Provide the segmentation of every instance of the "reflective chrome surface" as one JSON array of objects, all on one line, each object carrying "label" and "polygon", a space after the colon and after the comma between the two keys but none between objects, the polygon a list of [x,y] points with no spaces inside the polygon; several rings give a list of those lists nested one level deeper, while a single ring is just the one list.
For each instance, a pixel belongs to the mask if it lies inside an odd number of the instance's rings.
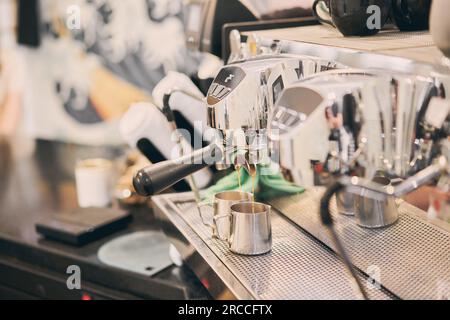
[{"label": "reflective chrome surface", "polygon": [[[384,227],[394,223],[398,216],[393,197],[400,197],[441,176],[448,176],[450,171],[448,155],[444,147],[450,136],[450,108],[445,111],[450,101],[445,101],[446,91],[441,82],[434,78],[376,70],[354,70],[346,69],[326,72],[298,81],[284,90],[271,115],[269,132],[272,139],[281,141],[280,146],[287,145],[291,150],[290,158],[281,157],[281,166],[289,169],[295,182],[308,187],[328,184],[336,175],[347,188],[345,192],[355,194],[353,212],[361,226],[372,228]],[[337,200],[340,211],[345,214],[351,214],[351,194],[340,194]],[[384,186],[371,180],[379,175],[401,180],[397,186]]]},{"label": "reflective chrome surface", "polygon": [[355,195],[351,193],[345,191],[337,194],[336,201],[338,212],[341,214],[349,216],[354,216],[355,214]]},{"label": "reflective chrome surface", "polygon": [[334,62],[301,55],[281,55],[265,55],[244,61],[234,63],[224,67],[219,73],[211,86],[207,96],[208,116],[208,125],[213,128],[219,130],[224,144],[233,145],[250,153],[247,157],[253,165],[267,161],[269,154],[269,145],[267,139],[267,130],[269,113],[282,91],[286,86],[303,77],[323,71],[336,68],[338,65]]},{"label": "reflective chrome surface", "polygon": [[[376,200],[366,196],[367,190],[362,190],[359,194],[355,196],[354,203],[354,211],[357,224],[366,228],[380,228],[389,226],[395,223],[399,218],[399,212],[394,197],[392,196],[382,200]],[[390,179],[383,177],[376,177],[374,180],[375,183],[379,184],[385,188],[392,186]]]},{"label": "reflective chrome surface", "polygon": [[[273,235],[273,250],[265,255],[253,257],[238,255],[231,252],[227,243],[210,237],[210,229],[204,226],[196,210],[192,194],[168,194],[153,197],[155,211],[160,219],[165,232],[183,256],[185,262],[196,274],[214,298],[223,299],[287,300],[291,299],[310,300],[335,300],[358,299],[359,295],[354,289],[343,265],[338,256],[309,234],[281,216],[277,210],[273,210],[271,216]],[[382,300],[396,298],[383,288],[372,287],[368,289],[371,299]],[[361,273],[361,279],[367,280],[367,275]],[[307,214],[317,216],[314,211]]]},{"label": "reflective chrome surface", "polygon": [[[287,116],[286,129],[278,124],[278,139],[292,144],[292,157],[282,159],[282,164],[292,171],[294,179],[307,185],[325,184],[332,174],[338,173],[349,192],[357,194],[363,190],[374,200],[385,201],[387,197],[400,196],[416,188],[425,182],[449,172],[448,163],[448,137],[442,129],[448,128],[448,119],[440,130],[422,122],[429,97],[443,95],[450,90],[450,72],[439,66],[421,63],[406,59],[331,47],[283,41],[283,49],[293,53],[306,54],[337,61],[357,68],[386,68],[384,71],[371,70],[350,72],[346,75],[327,74],[331,82],[307,79],[288,88],[283,94],[292,93],[285,106],[280,104],[270,120],[283,120],[282,116]],[[204,282],[209,284],[209,290],[215,298],[229,297],[247,299],[354,299],[356,295],[348,288],[349,280],[340,261],[328,248],[335,249],[327,231],[321,224],[317,213],[322,189],[311,188],[303,195],[272,200],[273,252],[261,257],[243,257],[231,253],[226,243],[209,237],[193,208],[191,197],[182,198],[178,195],[158,196],[154,200],[167,234],[183,255],[186,262]],[[424,220],[424,213],[403,202],[399,210],[400,220],[390,228],[374,229],[359,228],[352,217],[335,215],[338,232],[347,246],[357,268],[372,276],[372,271],[380,271],[381,290],[370,291],[372,298],[437,299],[440,286],[450,284],[450,261],[447,253],[450,241],[449,230]],[[381,171],[407,179],[398,186],[386,189],[370,180]],[[211,110],[212,123],[222,124],[222,131],[242,129],[240,118],[235,129],[231,127],[225,112],[217,114]],[[247,123],[261,129],[259,118]],[[227,110],[227,105],[218,104],[219,110]],[[332,140],[332,128],[339,139]],[[242,104],[243,109],[231,111],[248,110],[248,104]],[[282,218],[279,212],[288,217],[289,221]],[[343,111],[352,111],[350,118]],[[348,132],[343,123],[350,124]],[[226,97],[231,97],[231,93],[225,92]],[[384,287],[393,294],[386,294]],[[290,222],[295,222],[301,229]]]},{"label": "reflective chrome surface", "polygon": [[[447,298],[450,293],[450,258],[448,251],[450,244],[450,225],[427,219],[426,213],[403,201],[396,201],[399,206],[399,221],[389,228],[373,229],[362,228],[356,224],[355,218],[338,214],[336,206],[332,203],[330,207],[336,224],[336,229],[357,269],[366,271],[379,278],[383,287],[394,293],[399,298],[409,300],[440,299],[445,295],[442,289],[447,288]],[[334,250],[336,249],[332,239],[326,228],[322,225],[318,213],[319,204],[325,188],[309,188],[304,194],[295,196],[273,199],[270,203],[274,209],[282,213],[291,221],[295,223]]]},{"label": "reflective chrome surface", "polygon": [[264,204],[247,202],[233,205],[231,208],[232,221],[231,222],[231,236],[229,241],[230,249],[233,253],[250,256],[255,256],[265,254],[272,250],[272,237],[271,214],[271,207]]},{"label": "reflective chrome surface", "polygon": [[[252,201],[254,195],[250,193],[241,192],[237,191],[225,191],[215,195],[212,206],[213,210],[212,215],[209,219],[204,218],[206,217],[205,208],[211,206],[210,204],[201,205],[200,208],[201,216],[204,224],[212,228],[212,236],[216,237],[221,240],[228,241],[230,240],[231,230],[231,206],[237,203],[241,202],[245,202]],[[211,221],[213,222],[208,222],[207,220]]]},{"label": "reflective chrome surface", "polygon": [[[367,70],[345,70],[326,72],[300,81],[285,89],[273,112],[271,120],[271,129],[279,133],[274,138],[281,140],[291,140],[293,147],[292,158],[287,160],[282,159],[282,165],[296,172],[292,175],[298,183],[309,186],[323,184],[319,176],[322,170],[334,174],[351,174],[371,179],[380,171],[396,177],[405,178],[427,167],[439,155],[440,141],[447,139],[446,125],[441,128],[435,128],[426,123],[425,117],[431,98],[445,94],[435,79],[401,74],[390,75],[387,71]],[[296,125],[286,128],[280,125],[279,118],[289,113]]]},{"label": "reflective chrome surface", "polygon": [[[304,42],[292,40],[280,39],[269,36],[260,35],[261,46],[269,48],[275,44],[280,47],[282,52],[286,52],[292,54],[311,56],[334,61],[352,68],[382,69],[396,72],[407,73],[423,76],[430,76],[433,72],[447,78],[450,76],[450,69],[446,66],[440,63],[439,58],[435,60],[431,59],[423,60],[420,56],[417,60],[410,55],[406,57],[402,57],[403,50],[398,50],[397,55],[394,50],[387,54],[383,51],[382,42],[376,42],[370,41],[367,51],[361,50],[358,46],[350,48],[347,42],[337,46],[330,46],[318,43]],[[393,38],[397,41],[408,41],[410,38],[407,33],[398,32],[393,34]],[[428,51],[430,56],[436,57],[436,53],[432,51]],[[426,39],[421,39],[421,43],[426,43]],[[416,33],[411,36],[417,37]],[[291,36],[290,39],[297,38]],[[417,36],[421,38],[422,34]],[[301,28],[296,29],[301,31]]]}]

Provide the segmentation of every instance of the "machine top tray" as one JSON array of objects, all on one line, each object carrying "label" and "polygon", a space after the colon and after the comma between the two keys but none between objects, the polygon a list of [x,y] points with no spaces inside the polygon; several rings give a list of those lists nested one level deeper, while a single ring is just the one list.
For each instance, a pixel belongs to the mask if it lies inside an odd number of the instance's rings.
[{"label": "machine top tray", "polygon": [[366,37],[344,37],[338,30],[331,27],[318,25],[262,31],[255,32],[259,35],[266,38],[274,38],[282,40],[286,40],[338,47],[363,51],[380,52],[388,50],[401,50],[411,48],[418,48],[423,47],[432,48],[436,48],[431,35],[428,31],[410,32],[401,32],[396,29],[391,29],[383,30],[379,33],[375,35]]},{"label": "machine top tray", "polygon": [[[401,32],[393,28],[388,28],[375,35],[367,37],[345,37],[332,27],[320,25],[268,30],[244,33],[244,36],[254,32],[263,40],[263,44],[267,45],[274,40],[283,40],[285,50],[292,53],[307,54],[334,60],[355,68],[380,68],[424,74],[429,74],[430,70],[437,71],[444,74],[450,74],[450,70],[441,64],[443,55],[435,45],[431,35],[428,31],[412,32]],[[355,58],[355,54],[362,57]],[[379,56],[384,56],[381,60]]]}]

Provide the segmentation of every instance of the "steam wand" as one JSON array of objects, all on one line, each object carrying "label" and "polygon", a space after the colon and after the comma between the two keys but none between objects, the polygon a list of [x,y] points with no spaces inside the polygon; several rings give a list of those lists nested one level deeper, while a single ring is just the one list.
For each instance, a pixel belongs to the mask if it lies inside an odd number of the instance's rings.
[{"label": "steam wand", "polygon": [[358,194],[362,191],[370,191],[365,195],[376,200],[382,200],[388,197],[401,197],[411,192],[424,185],[443,174],[448,174],[450,171],[449,163],[445,156],[441,156],[434,164],[424,169],[395,187],[393,186],[386,189],[371,181],[360,177],[341,177],[338,182],[347,188],[347,192]]},{"label": "steam wand", "polygon": [[450,170],[448,162],[445,156],[441,156],[436,163],[421,171],[396,187],[390,187],[387,191],[375,183],[358,177],[342,177],[328,188],[320,203],[320,214],[322,222],[330,231],[337,250],[348,270],[352,276],[364,299],[368,300],[368,296],[346,251],[334,227],[334,222],[329,208],[331,200],[335,194],[337,194],[346,188],[348,192],[358,194],[363,190],[370,191],[369,197],[379,200],[389,196],[394,196],[398,197],[407,194],[437,177],[443,174],[448,174]]},{"label": "steam wand", "polygon": [[334,222],[329,209],[330,203],[334,195],[339,193],[345,188],[344,185],[339,182],[335,182],[332,186],[328,188],[320,203],[320,214],[322,222],[329,230],[338,253],[343,261],[348,271],[352,277],[361,294],[362,298],[365,300],[369,300],[369,298],[360,279],[359,278],[350,258],[338,236],[334,226]]}]

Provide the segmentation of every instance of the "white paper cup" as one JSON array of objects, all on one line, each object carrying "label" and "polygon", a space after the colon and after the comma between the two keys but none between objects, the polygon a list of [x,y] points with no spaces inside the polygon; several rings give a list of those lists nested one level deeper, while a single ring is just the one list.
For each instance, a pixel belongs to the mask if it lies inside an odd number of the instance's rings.
[{"label": "white paper cup", "polygon": [[89,159],[78,162],[75,171],[76,187],[79,207],[83,208],[96,207],[101,208],[108,207],[112,202],[112,183],[113,165],[111,161],[104,159]]}]

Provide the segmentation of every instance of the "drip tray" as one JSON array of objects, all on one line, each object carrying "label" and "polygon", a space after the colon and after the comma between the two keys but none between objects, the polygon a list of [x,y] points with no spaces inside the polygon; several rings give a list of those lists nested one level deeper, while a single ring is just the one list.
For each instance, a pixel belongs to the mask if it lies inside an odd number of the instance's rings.
[{"label": "drip tray", "polygon": [[[273,238],[273,251],[265,256],[250,257],[235,255],[229,251],[225,242],[211,238],[209,228],[203,225],[191,194],[170,194],[153,197],[155,211],[160,219],[164,230],[171,241],[178,249],[189,266],[203,282],[214,298],[239,299],[284,300],[294,299],[305,300],[335,300],[358,299],[359,295],[355,292],[353,284],[338,256],[329,248],[275,210],[272,216]],[[367,285],[371,299],[392,299],[396,296],[380,286],[373,286],[364,273],[360,273],[360,277]]]},{"label": "drip tray", "polygon": [[[356,267],[369,273],[375,278],[379,278],[384,287],[401,299],[427,299],[450,299],[450,233],[447,224],[438,225],[426,219],[426,213],[412,206],[405,202],[401,201],[399,206],[400,218],[398,222],[391,227],[373,230],[360,227],[355,223],[354,218],[338,214],[335,204],[331,206],[338,232]],[[304,194],[273,200],[270,204],[291,220],[330,248],[334,248],[330,235],[321,224],[318,214],[320,197],[324,192],[323,187],[307,190]]]}]

